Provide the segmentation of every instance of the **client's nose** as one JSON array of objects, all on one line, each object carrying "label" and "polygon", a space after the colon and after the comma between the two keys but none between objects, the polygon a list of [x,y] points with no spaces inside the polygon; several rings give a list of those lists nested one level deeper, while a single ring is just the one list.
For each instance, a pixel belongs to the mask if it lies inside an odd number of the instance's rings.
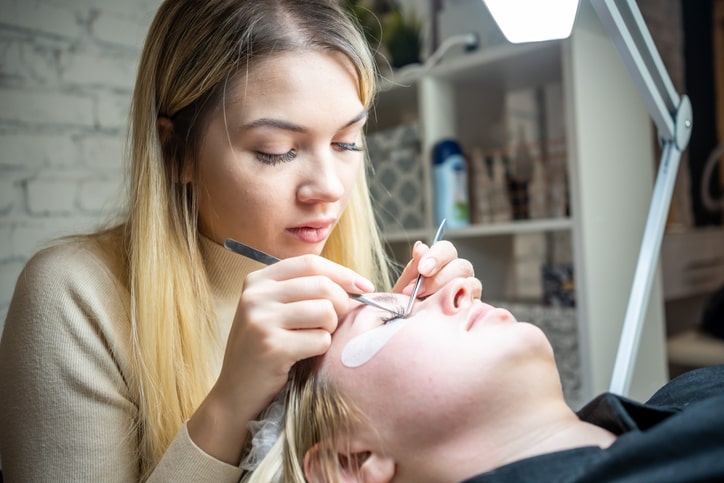
[{"label": "client's nose", "polygon": [[444,312],[451,314],[464,309],[470,306],[476,298],[479,298],[482,291],[482,284],[478,279],[471,277],[465,278],[461,277],[452,280],[435,293],[429,297],[430,301],[440,303]]}]

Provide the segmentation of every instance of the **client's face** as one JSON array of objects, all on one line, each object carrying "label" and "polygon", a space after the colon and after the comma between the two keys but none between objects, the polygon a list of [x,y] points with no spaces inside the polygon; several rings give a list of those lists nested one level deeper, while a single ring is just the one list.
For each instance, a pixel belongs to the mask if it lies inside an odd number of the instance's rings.
[{"label": "client's face", "polygon": [[[529,397],[526,393],[536,391],[541,377],[557,376],[550,345],[541,331],[533,325],[518,322],[507,310],[492,307],[473,297],[478,280],[455,279],[427,299],[416,301],[411,317],[386,322],[391,314],[366,305],[355,308],[342,321],[333,336],[331,348],[324,357],[321,370],[373,423],[363,430],[380,437],[391,448],[409,447],[411,442],[422,444],[438,441],[451,431],[459,433],[474,425],[476,418],[494,418],[502,412],[511,411],[511,402]],[[370,297],[390,306],[406,307],[409,297],[398,294],[377,294]]]}]

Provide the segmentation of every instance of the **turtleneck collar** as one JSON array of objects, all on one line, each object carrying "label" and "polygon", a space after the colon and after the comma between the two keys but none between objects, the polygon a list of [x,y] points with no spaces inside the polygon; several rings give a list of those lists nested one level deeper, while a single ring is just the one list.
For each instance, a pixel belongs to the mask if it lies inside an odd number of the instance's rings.
[{"label": "turtleneck collar", "polygon": [[217,304],[225,305],[231,305],[235,308],[238,303],[246,274],[264,267],[265,265],[230,251],[207,237],[200,235],[200,249],[206,270],[211,290]]}]

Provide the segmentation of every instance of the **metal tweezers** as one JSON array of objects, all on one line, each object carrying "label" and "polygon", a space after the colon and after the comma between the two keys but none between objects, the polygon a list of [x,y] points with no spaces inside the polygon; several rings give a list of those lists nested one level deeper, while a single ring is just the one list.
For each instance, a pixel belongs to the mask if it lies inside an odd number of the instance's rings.
[{"label": "metal tweezers", "polygon": [[[267,265],[271,265],[280,261],[280,259],[230,238],[225,240],[224,247],[229,250]],[[362,295],[356,294],[348,293],[349,297],[360,302],[391,313],[397,316],[404,316],[400,312],[380,304]]]},{"label": "metal tweezers", "polygon": [[[420,273],[417,278],[407,306],[404,312],[401,316],[406,319],[410,314],[420,288],[422,279],[423,278]],[[432,242],[431,246],[440,240],[444,236],[445,230],[446,220],[444,217],[439,226],[435,236]]]}]

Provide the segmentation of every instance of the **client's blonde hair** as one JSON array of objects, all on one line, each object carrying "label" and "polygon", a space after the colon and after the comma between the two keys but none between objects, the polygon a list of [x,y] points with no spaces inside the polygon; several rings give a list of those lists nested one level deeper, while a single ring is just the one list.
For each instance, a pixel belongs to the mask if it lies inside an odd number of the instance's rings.
[{"label": "client's blonde hair", "polygon": [[345,436],[352,434],[354,425],[363,421],[362,413],[345,399],[345,398],[323,374],[318,368],[321,358],[303,360],[296,364],[290,372],[286,401],[286,409],[282,434],[256,470],[243,481],[247,483],[305,483],[304,460],[306,452],[319,445],[311,464],[316,466],[317,474],[323,475],[323,481],[339,481],[343,466],[340,461],[337,451]]}]

